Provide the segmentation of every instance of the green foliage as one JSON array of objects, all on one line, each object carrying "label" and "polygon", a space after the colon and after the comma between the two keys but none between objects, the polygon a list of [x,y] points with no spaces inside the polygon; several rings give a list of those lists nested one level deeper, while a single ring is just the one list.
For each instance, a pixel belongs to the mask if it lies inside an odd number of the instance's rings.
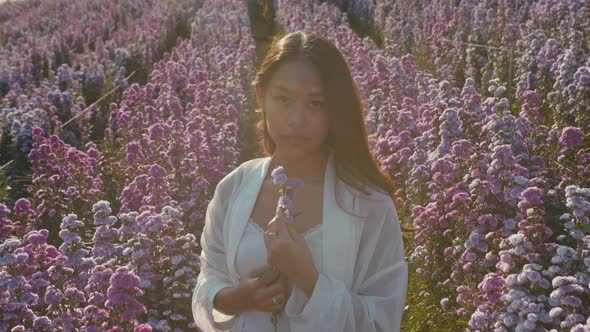
[{"label": "green foliage", "polygon": [[105,139],[102,143],[97,144],[97,148],[101,153],[99,164],[101,169],[99,176],[104,185],[104,199],[111,203],[111,208],[115,214],[118,213],[121,204],[119,199],[122,191],[125,185],[129,181],[128,177],[133,175],[127,173],[125,170],[125,165],[121,161],[126,159],[125,147],[123,147],[109,139]]},{"label": "green foliage", "polygon": [[[430,280],[415,272],[418,267],[423,266],[423,262],[417,260],[413,262],[408,261],[408,287],[406,305],[402,319],[401,326],[401,331],[408,332],[421,332],[438,331],[447,332],[462,331],[468,327],[469,317],[463,317],[456,315],[453,308],[456,304],[453,297],[447,294],[448,286],[444,287],[437,287],[434,283],[434,277]],[[446,308],[441,307],[440,300],[446,297],[450,298]],[[429,296],[425,297],[421,296],[423,291],[429,292]],[[414,242],[411,246],[415,247]]]},{"label": "green foliage", "polygon": [[5,202],[8,197],[9,193],[9,192],[11,188],[8,184],[8,178],[5,171],[4,170],[0,170],[0,202],[6,203]]}]

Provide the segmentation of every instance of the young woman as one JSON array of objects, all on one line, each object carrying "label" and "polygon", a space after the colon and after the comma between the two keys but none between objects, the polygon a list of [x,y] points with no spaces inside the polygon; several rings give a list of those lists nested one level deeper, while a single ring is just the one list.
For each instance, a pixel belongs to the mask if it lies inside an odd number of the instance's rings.
[{"label": "young woman", "polygon": [[[309,33],[295,32],[285,36],[270,49],[255,77],[253,84],[263,118],[259,125],[262,149],[267,157],[250,160],[242,164],[221,180],[207,209],[204,230],[201,237],[201,269],[192,299],[192,309],[195,322],[204,331],[241,331],[262,332],[276,330],[271,317],[278,312],[278,331],[308,332],[313,331],[399,331],[407,290],[408,275],[400,224],[392,198],[393,188],[391,180],[382,173],[369,151],[360,98],[346,62],[339,50],[325,38]],[[288,177],[301,179],[305,186],[296,189],[291,209],[296,219],[287,225],[284,214],[276,209],[279,194],[271,176],[272,169],[282,165]],[[271,273],[261,274],[268,267]]]}]

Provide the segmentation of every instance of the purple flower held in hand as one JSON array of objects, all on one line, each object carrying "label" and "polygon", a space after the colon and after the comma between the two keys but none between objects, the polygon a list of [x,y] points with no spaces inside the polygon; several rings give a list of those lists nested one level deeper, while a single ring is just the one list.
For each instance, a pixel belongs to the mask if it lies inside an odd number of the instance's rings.
[{"label": "purple flower held in hand", "polygon": [[[303,181],[295,178],[289,179],[285,173],[284,167],[278,165],[271,173],[273,179],[273,183],[279,187],[279,191],[280,195],[278,202],[278,208],[284,212],[287,223],[293,222],[294,218],[290,210],[293,200],[293,189],[303,186]],[[272,321],[276,331],[277,331],[278,321],[281,313],[275,312],[272,316]]]},{"label": "purple flower held in hand", "polygon": [[273,170],[271,174],[273,178],[273,183],[279,186],[279,191],[281,195],[278,202],[278,207],[284,211],[288,223],[292,222],[294,218],[290,210],[293,200],[293,189],[303,186],[303,181],[299,179],[295,178],[289,179],[285,173],[283,166],[278,166]]},{"label": "purple flower held in hand", "polygon": [[276,185],[285,185],[288,179],[286,175],[282,166],[278,166],[273,170],[271,174],[273,178],[273,183]]}]

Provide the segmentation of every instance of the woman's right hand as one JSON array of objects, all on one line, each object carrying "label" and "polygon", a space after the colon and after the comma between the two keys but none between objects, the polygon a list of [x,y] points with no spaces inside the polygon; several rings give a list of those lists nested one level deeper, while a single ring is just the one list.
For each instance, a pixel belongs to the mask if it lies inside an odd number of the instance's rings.
[{"label": "woman's right hand", "polygon": [[[238,286],[242,301],[246,305],[248,310],[256,310],[270,312],[274,312],[281,311],[285,304],[288,297],[288,293],[289,289],[286,277],[282,277],[278,271],[270,270],[269,265],[251,272],[249,279],[241,282]],[[273,298],[276,298],[278,304],[273,303]]]}]

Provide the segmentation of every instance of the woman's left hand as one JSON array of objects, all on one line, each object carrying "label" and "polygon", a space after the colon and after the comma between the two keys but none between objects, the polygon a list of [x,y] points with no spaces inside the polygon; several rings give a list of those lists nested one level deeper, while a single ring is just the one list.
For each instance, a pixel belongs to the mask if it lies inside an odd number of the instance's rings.
[{"label": "woman's left hand", "polygon": [[267,249],[267,262],[284,275],[294,282],[295,285],[305,291],[309,297],[314,290],[318,275],[310,250],[303,236],[296,231],[291,224],[288,224],[283,211],[279,208],[275,217],[268,224],[267,231],[264,235],[265,242]]}]

